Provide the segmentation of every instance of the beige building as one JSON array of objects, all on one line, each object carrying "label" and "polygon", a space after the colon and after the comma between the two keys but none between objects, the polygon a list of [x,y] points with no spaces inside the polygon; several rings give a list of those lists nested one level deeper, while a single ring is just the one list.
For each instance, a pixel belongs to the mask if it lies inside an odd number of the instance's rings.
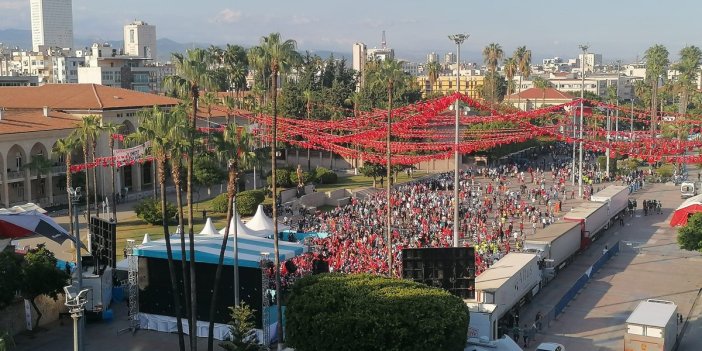
[{"label": "beige building", "polygon": [[[434,93],[438,93],[445,95],[456,92],[456,75],[443,75],[438,77],[433,85],[428,76],[425,75],[416,77],[416,79],[419,84],[423,96]],[[480,98],[482,96],[480,91],[484,83],[484,76],[480,75],[464,76],[462,75],[460,79],[460,92],[463,94],[475,99]]]},{"label": "beige building", "polygon": [[520,92],[506,96],[505,95],[504,102],[512,105],[522,110],[526,111],[548,106],[558,105],[570,102],[576,99],[575,97],[567,93],[565,93],[553,88],[547,88],[543,89],[539,88],[530,88]]}]

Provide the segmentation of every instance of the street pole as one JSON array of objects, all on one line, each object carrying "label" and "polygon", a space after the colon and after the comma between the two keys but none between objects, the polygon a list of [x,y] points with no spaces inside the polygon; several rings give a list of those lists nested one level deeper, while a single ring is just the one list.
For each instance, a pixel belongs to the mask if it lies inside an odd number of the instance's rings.
[{"label": "street pole", "polygon": [[576,134],[577,130],[576,125],[576,119],[577,111],[575,107],[573,107],[572,131],[573,142],[572,145],[572,158],[571,181],[571,185],[574,186],[575,184],[575,178],[576,170],[575,172],[576,162],[576,145],[575,140],[577,135]]},{"label": "street pole", "polygon": [[[83,284],[82,283],[82,257],[81,253],[82,245],[79,230],[79,218],[78,214],[79,210],[80,191],[80,187],[75,189],[69,188],[68,191],[68,197],[72,204],[73,218],[74,223],[73,228],[74,228],[75,252],[76,265],[77,287],[78,292],[82,291]],[[78,325],[73,335],[77,335],[77,344],[80,351],[84,350],[83,338],[84,332],[84,318],[79,320],[74,318],[74,325]]]},{"label": "street pole", "polygon": [[581,73],[582,78],[581,83],[581,101],[580,106],[579,139],[579,166],[578,193],[580,198],[582,198],[583,194],[583,132],[584,102],[583,104],[584,96],[585,72],[585,57],[587,53],[588,45],[580,45],[579,47],[583,52],[581,66],[582,66]]},{"label": "street pole", "polygon": [[632,96],[631,103],[631,107],[630,126],[630,142],[633,143],[634,133],[634,126],[633,122],[634,116],[634,100]]},{"label": "street pole", "polygon": [[467,34],[456,34],[452,35],[449,35],[449,39],[455,42],[457,46],[457,66],[456,93],[457,91],[455,106],[455,118],[454,163],[454,199],[453,244],[454,248],[459,246],[459,172],[460,165],[458,144],[459,146],[459,120],[460,118],[458,94],[460,94],[460,46],[469,35]]},{"label": "street pole", "polygon": [[606,175],[607,179],[609,177],[610,169],[610,141],[611,119],[611,111],[609,108],[607,111],[607,128],[606,137],[607,141],[606,156]]}]

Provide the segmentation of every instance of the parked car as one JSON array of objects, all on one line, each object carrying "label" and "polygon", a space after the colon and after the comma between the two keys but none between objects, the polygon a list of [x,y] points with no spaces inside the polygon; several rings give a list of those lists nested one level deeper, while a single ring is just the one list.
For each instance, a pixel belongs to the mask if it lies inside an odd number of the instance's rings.
[{"label": "parked car", "polygon": [[566,351],[565,347],[561,344],[556,343],[544,342],[546,343],[541,343],[536,349],[536,351]]}]

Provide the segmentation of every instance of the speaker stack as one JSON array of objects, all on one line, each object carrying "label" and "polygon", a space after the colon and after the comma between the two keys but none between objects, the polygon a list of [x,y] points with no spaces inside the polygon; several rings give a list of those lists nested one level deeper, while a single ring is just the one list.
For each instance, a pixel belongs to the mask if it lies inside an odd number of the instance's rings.
[{"label": "speaker stack", "polygon": [[403,249],[402,254],[402,278],[422,283],[431,286],[442,288],[464,299],[475,299],[475,259],[474,248],[459,247],[461,248],[431,248]]}]

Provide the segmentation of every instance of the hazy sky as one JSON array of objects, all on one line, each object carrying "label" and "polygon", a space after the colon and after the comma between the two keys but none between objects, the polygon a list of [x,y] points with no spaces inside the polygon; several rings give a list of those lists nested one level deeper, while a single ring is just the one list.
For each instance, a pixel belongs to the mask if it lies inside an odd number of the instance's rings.
[{"label": "hazy sky", "polygon": [[[442,1],[420,0],[360,0],[348,1],[326,0],[267,0],[249,1],[213,0],[73,0],[75,36],[106,40],[121,39],[123,25],[136,18],[157,26],[157,36],[181,42],[234,43],[248,46],[256,44],[261,36],[278,31],[285,38],[297,39],[300,49],[328,50],[350,52],[353,42],[365,42],[369,47],[380,46],[381,30],[386,31],[388,45],[394,48],[398,57],[420,58],[432,51],[442,54],[456,47],[447,38],[447,33],[470,32],[470,37],[462,47],[462,57],[474,61],[480,59],[479,53],[486,44],[497,41],[508,55],[520,44],[532,49],[535,58],[556,56],[571,57],[577,54],[580,43],[589,43],[592,52],[602,53],[605,63],[617,59],[632,60],[656,42],[667,46],[674,61],[680,48],[689,44],[702,46],[702,0],[591,0],[582,2],[542,0],[452,0]],[[14,28],[29,29],[29,0],[0,0],[0,29]]]}]

